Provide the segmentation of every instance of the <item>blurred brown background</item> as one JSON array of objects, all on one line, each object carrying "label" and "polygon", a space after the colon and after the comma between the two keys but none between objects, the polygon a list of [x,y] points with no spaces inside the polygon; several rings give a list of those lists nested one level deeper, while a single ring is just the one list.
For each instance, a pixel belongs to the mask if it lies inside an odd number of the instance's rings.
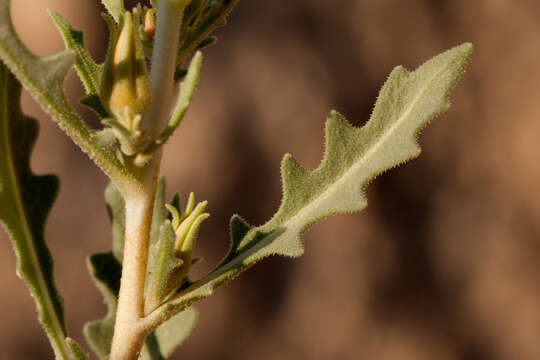
[{"label": "blurred brown background", "polygon": [[[529,0],[308,0],[286,1],[242,0],[230,18],[229,26],[218,31],[220,42],[206,51],[202,79],[193,105],[184,124],[168,146],[163,163],[170,193],[194,191],[199,199],[208,199],[213,217],[203,226],[198,253],[206,259],[198,267],[199,274],[211,268],[228,248],[227,227],[230,214],[240,213],[255,225],[264,222],[277,209],[281,196],[279,166],[282,155],[289,151],[308,167],[317,166],[323,152],[323,126],[328,110],[337,108],[358,126],[367,120],[379,89],[394,66],[401,63],[412,70],[433,55],[467,40],[475,44],[474,60],[452,96],[453,106],[422,133],[422,157],[377,179],[368,189],[370,206],[361,213],[330,218],[316,225],[304,236],[307,252],[299,259],[270,258],[196,306],[201,312],[199,326],[174,359],[410,359],[475,360],[540,359],[540,168],[538,164],[540,120],[540,2]],[[73,337],[84,343],[81,332],[82,323],[105,315],[105,308],[85,269],[87,254],[110,249],[109,225],[101,194],[107,180],[26,95],[25,110],[39,118],[43,128],[32,160],[35,172],[60,174],[61,191],[46,228],[46,237],[55,259],[55,278],[65,300],[68,326]],[[53,359],[51,351],[35,317],[34,305],[23,282],[15,276],[15,261],[9,241],[2,230],[0,259],[2,323],[0,329],[1,359]],[[60,12],[78,28],[85,29],[86,42],[97,59],[103,60],[107,36],[98,0],[13,0],[15,25],[30,48],[41,55],[61,50],[62,43],[45,12],[46,7]],[[78,80],[72,75],[65,85],[74,92],[73,101],[82,95]],[[97,120],[85,112],[94,127]]]}]

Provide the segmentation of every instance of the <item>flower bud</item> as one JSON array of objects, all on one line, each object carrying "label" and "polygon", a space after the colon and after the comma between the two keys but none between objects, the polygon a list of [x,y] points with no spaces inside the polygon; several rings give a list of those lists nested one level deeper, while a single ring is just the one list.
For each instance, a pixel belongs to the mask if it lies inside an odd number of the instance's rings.
[{"label": "flower bud", "polygon": [[148,39],[153,40],[155,34],[156,28],[155,9],[150,9],[148,10],[147,10],[144,16],[144,31]]},{"label": "flower bud", "polygon": [[172,225],[176,238],[174,245],[174,255],[183,261],[183,271],[184,277],[188,273],[193,260],[192,255],[195,243],[197,239],[197,234],[202,222],[208,218],[210,214],[204,212],[208,203],[207,201],[200,202],[195,207],[195,198],[193,192],[190,195],[184,212],[180,213],[179,209],[172,205],[167,204],[165,205],[169,211],[172,217]]},{"label": "flower bud", "polygon": [[104,104],[121,124],[130,132],[137,132],[143,115],[151,101],[151,87],[142,44],[137,29],[140,24],[139,12],[135,10],[133,14],[126,12],[120,21],[118,34],[109,50],[102,78],[101,98]]}]

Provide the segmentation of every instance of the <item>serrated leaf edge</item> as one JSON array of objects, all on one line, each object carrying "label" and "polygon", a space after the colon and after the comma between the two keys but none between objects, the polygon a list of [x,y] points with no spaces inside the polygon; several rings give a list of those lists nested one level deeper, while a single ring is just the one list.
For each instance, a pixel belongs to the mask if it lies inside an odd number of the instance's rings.
[{"label": "serrated leaf edge", "polygon": [[[309,226],[322,218],[331,214],[346,212],[340,209],[318,214],[303,223],[298,220],[307,216],[314,207],[310,207],[306,210],[296,213],[282,224],[274,224],[281,212],[286,200],[287,193],[288,171],[308,172],[291,156],[286,154],[282,162],[282,174],[284,197],[282,204],[274,217],[264,225],[252,229],[247,222],[235,215],[230,221],[240,221],[245,227],[250,229],[242,240],[232,239],[231,251],[235,251],[235,242],[240,247],[251,246],[228,263],[221,262],[214,270],[182,291],[174,298],[160,307],[145,319],[148,326],[152,327],[198,300],[202,299],[212,294],[214,289],[226,281],[238,276],[241,272],[262,258],[276,254],[292,257],[300,256],[304,251],[300,236]],[[430,114],[420,125],[416,126],[412,137],[404,140],[413,144],[415,151],[400,158],[387,165],[383,169],[374,171],[371,176],[365,179],[360,186],[357,205],[347,208],[348,212],[362,210],[367,204],[364,192],[365,187],[376,177],[388,170],[420,155],[420,148],[417,141],[417,135],[431,120],[449,107],[449,95],[468,62],[472,49],[472,45],[467,43],[439,55],[439,57],[452,51],[461,52],[461,64],[455,77],[449,82],[443,95],[444,104],[434,113]],[[411,106],[391,126],[387,134],[370,146],[369,150],[363,155],[361,160],[355,160],[354,165],[343,173],[337,181],[344,182],[368,161],[377,150],[407,118],[418,100],[430,86],[427,85],[415,96]],[[259,254],[256,252],[281,235],[285,231],[294,233],[296,244],[285,251],[280,251],[270,248]],[[332,111],[327,122],[325,154],[320,166],[316,169],[312,173],[322,168],[327,160],[329,148],[328,139],[329,129],[333,121],[343,122],[339,126],[349,127],[360,131],[349,123],[337,111]],[[329,197],[333,191],[330,187],[316,197],[314,201],[320,203]],[[431,83],[445,70],[451,65],[451,61],[447,66],[435,73],[427,83]],[[407,76],[413,74],[402,67],[396,67],[392,74],[402,72]],[[259,236],[259,241],[255,243],[251,240]],[[421,68],[437,56],[419,67]],[[376,104],[374,112],[378,109]]]}]

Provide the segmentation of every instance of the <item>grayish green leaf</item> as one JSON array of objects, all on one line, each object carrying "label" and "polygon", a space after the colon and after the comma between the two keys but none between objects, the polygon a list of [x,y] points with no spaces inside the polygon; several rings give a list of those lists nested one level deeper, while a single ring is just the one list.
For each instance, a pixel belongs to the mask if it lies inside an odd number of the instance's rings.
[{"label": "grayish green leaf", "polygon": [[106,316],[102,319],[87,323],[84,328],[84,333],[88,343],[94,352],[103,360],[109,354],[114,328],[117,304],[117,297],[119,292],[122,267],[123,250],[125,227],[125,203],[122,196],[114,184],[110,183],[105,190],[105,198],[108,212],[112,228],[112,252],[95,254],[89,257],[88,264],[89,272],[96,286],[102,294],[108,309]]},{"label": "grayish green leaf", "polygon": [[113,241],[112,246],[112,252],[119,263],[122,263],[124,244],[125,222],[125,201],[121,194],[114,184],[110,183],[105,190],[105,198],[110,220],[111,221]]},{"label": "grayish green leaf", "polygon": [[262,226],[252,227],[236,215],[231,219],[231,249],[222,262],[210,273],[184,289],[175,297],[152,313],[147,319],[149,324],[157,324],[195,301],[209,296],[217,286],[234,277],[247,268],[263,258],[275,254],[293,257],[299,256],[305,251],[299,236],[313,223],[327,215],[361,210],[366,207],[365,186],[379,174],[419,155],[420,148],[417,142],[417,136],[421,129],[435,117],[448,108],[450,91],[464,70],[472,51],[472,44],[464,44],[435,57],[421,66],[415,72],[409,72],[400,66],[394,69],[381,91],[370,120],[361,128],[352,127],[338,112],[331,112],[326,125],[326,148],[322,164],[313,171],[306,170],[290,155],[285,156],[282,162],[283,201],[279,209],[272,219]]},{"label": "grayish green leaf", "polygon": [[10,0],[0,0],[0,58],[41,106],[88,156],[120,187],[124,190],[132,189],[138,187],[138,182],[134,177],[117,158],[115,152],[108,148],[101,147],[94,140],[95,132],[90,129],[73,109],[67,100],[63,90],[63,82],[70,68],[75,64],[77,57],[75,51],[69,50],[45,57],[38,57],[31,53],[21,41],[14,30],[10,15]]},{"label": "grayish green leaf", "polygon": [[20,109],[21,86],[4,65],[0,63],[0,221],[5,227],[13,244],[17,258],[17,273],[27,284],[36,303],[39,319],[49,338],[57,359],[82,359],[81,355],[73,353],[73,341],[66,340],[66,333],[62,300],[56,289],[53,278],[53,265],[51,256],[45,242],[43,233],[46,219],[58,192],[58,179],[53,175],[39,176],[34,175],[30,168],[30,158],[32,149],[38,134],[38,124],[34,119],[24,116]]},{"label": "grayish green leaf", "polygon": [[159,303],[162,297],[162,293],[166,282],[163,278],[167,275],[166,270],[169,266],[171,271],[176,265],[172,263],[178,263],[178,259],[174,260],[173,249],[175,239],[174,230],[171,228],[170,221],[166,220],[165,209],[165,181],[162,175],[158,180],[154,202],[150,241],[150,247],[148,255],[146,284],[145,295],[145,312],[149,309],[154,309]]},{"label": "grayish green leaf", "polygon": [[156,140],[154,146],[150,146],[147,152],[152,152],[158,147],[166,143],[169,138],[180,124],[184,117],[188,109],[198,83],[202,60],[202,54],[199,50],[194,56],[191,62],[186,75],[180,86],[179,96],[171,118],[167,126]]},{"label": "grayish green leaf", "polygon": [[150,242],[151,246],[159,241],[161,228],[162,225],[166,219],[165,196],[165,181],[163,175],[160,175],[158,179],[154,201],[153,215],[152,220]]},{"label": "grayish green leaf", "polygon": [[60,15],[53,11],[49,10],[48,13],[61,35],[64,41],[66,49],[75,51],[76,57],[75,67],[88,95],[95,95],[99,94],[101,74],[101,66],[95,63],[85,47],[83,37],[83,32],[75,29]]},{"label": "grayish green leaf", "polygon": [[[193,261],[193,249],[199,227],[203,221],[209,217],[208,213],[203,213],[208,202],[201,202],[194,208],[195,199],[193,193],[191,193],[186,204],[185,211],[181,212],[178,204],[175,206],[164,203],[164,180],[160,178],[158,184],[154,207],[154,213],[151,243],[148,260],[145,297],[145,314],[150,313],[161,304],[164,299],[180,288],[186,279]],[[162,209],[167,207],[173,219],[165,219]],[[158,226],[158,221],[161,221],[161,226]],[[156,232],[159,227],[159,233]]]},{"label": "grayish green leaf", "polygon": [[184,262],[174,255],[174,246],[176,238],[173,228],[170,221],[167,219],[161,228],[160,235],[160,240],[150,248],[151,256],[151,260],[148,265],[147,288],[145,303],[145,313],[149,313],[156,308],[169,293],[180,286],[182,279],[174,275],[179,273]]},{"label": "grayish green leaf", "polygon": [[78,360],[85,360],[87,359],[87,355],[85,352],[77,342],[71,338],[67,337],[69,338],[66,338],[66,341],[71,350],[73,355],[73,359]]},{"label": "grayish green leaf", "polygon": [[120,283],[122,267],[120,263],[115,257],[112,252],[107,253],[95,254],[89,257],[88,266],[89,270],[94,282],[104,297],[108,310],[106,316],[102,319],[87,323],[84,328],[84,333],[87,341],[91,348],[100,359],[106,359],[107,355],[109,354],[113,335],[117,305],[117,298],[120,287]]},{"label": "grayish green leaf", "polygon": [[158,340],[153,347],[149,346],[149,342],[147,337],[146,344],[142,351],[141,360],[155,360],[166,359],[172,356],[175,350],[190,336],[196,325],[198,317],[198,313],[194,308],[189,308],[178,314],[158,328],[153,334]]},{"label": "grayish green leaf", "polygon": [[83,35],[83,31],[75,30],[61,15],[48,9],[48,13],[63,38],[66,49],[74,51],[76,55],[75,67],[78,75],[85,89],[87,95],[80,100],[81,104],[85,105],[92,109],[102,118],[107,118],[109,115],[103,105],[99,96],[100,84],[101,80],[102,66],[95,63],[84,44]]}]

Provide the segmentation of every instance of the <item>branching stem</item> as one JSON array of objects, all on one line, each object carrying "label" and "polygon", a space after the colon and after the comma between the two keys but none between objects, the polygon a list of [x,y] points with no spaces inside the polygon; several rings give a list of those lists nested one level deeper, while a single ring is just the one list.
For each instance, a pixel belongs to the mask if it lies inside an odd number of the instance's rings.
[{"label": "branching stem", "polygon": [[[150,163],[142,170],[141,181],[144,185],[143,190],[130,193],[124,193],[126,208],[126,229],[121,284],[113,340],[111,348],[110,360],[137,360],[145,338],[153,329],[142,326],[142,320],[144,313],[144,292],[147,264],[148,250],[154,198],[161,159],[161,149],[157,149]],[[157,0],[157,26],[151,72],[152,102],[145,117],[143,127],[148,128],[150,137],[157,137],[166,123],[172,97],[177,50],[172,44],[178,44],[184,9],[188,0]]]}]

